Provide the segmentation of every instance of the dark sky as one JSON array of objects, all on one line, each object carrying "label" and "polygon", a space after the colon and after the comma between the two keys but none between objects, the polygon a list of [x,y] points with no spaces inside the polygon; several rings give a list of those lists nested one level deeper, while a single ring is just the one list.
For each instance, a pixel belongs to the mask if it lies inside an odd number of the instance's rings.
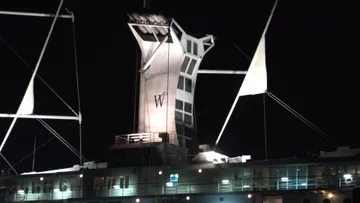
[{"label": "dark sky", "polygon": [[[359,133],[359,96],[358,63],[359,31],[355,6],[338,2],[318,1],[310,3],[304,1],[284,0],[279,4],[267,34],[267,58],[269,90],[336,140],[339,145],[353,145]],[[64,7],[75,12],[83,120],[83,138],[84,154],[88,159],[97,161],[106,160],[107,147],[113,143],[115,134],[131,133],[133,128],[134,85],[137,44],[127,25],[126,12],[141,10],[142,1],[104,1],[65,1]],[[197,36],[212,34],[217,37],[216,44],[212,51],[206,55],[200,69],[246,70],[251,62],[233,45],[239,46],[248,56],[252,57],[274,1],[251,0],[253,1],[153,0],[149,2],[151,10],[160,12],[175,19],[189,34]],[[198,137],[201,143],[214,144],[244,76],[214,75],[200,75],[197,80],[195,104],[197,116]],[[264,159],[264,145],[263,104],[262,95],[241,97],[227,128],[218,146],[228,155],[233,156],[250,153],[256,159]],[[288,157],[309,149],[315,145],[328,146],[327,141],[267,96],[266,105],[269,158]],[[77,109],[75,73],[73,53],[71,21],[62,19],[57,24],[40,68],[39,73],[73,108]],[[7,41],[30,66],[34,68],[52,20],[53,19],[0,16],[0,36]],[[32,71],[1,41],[0,46],[0,96],[0,113],[15,113],[21,100]],[[4,149],[3,153],[13,164],[32,151],[35,134],[39,145],[52,137],[36,120],[23,120],[18,121]],[[37,152],[37,169],[64,167],[78,163],[78,159],[55,138]],[[35,114],[72,114],[40,80],[36,79],[35,90],[36,97]],[[0,3],[0,10],[10,10],[55,13],[59,1],[27,1],[15,0],[10,3]],[[79,145],[77,122],[71,121],[49,121],[49,124],[75,147]],[[0,119],[0,137],[4,136],[12,119]],[[16,167],[19,171],[29,171],[31,167],[31,156]],[[8,167],[1,159],[0,167]]]}]

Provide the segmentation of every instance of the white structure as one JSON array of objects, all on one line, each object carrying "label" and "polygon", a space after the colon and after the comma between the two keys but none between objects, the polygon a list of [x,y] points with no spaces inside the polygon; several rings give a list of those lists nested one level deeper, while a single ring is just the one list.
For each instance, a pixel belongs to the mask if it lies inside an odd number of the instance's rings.
[{"label": "white structure", "polygon": [[[185,139],[191,139],[187,132],[191,132],[194,127],[194,111],[193,107],[194,101],[194,91],[199,67],[202,60],[205,55],[214,45],[214,40],[213,36],[209,35],[199,39],[188,35],[174,20],[167,19],[159,15],[147,15],[129,14],[131,22],[128,24],[140,47],[142,55],[142,63],[140,80],[138,130],[140,134],[136,134],[136,138],[130,140],[135,142],[139,141],[144,142],[162,142],[165,135],[170,144],[185,146]],[[129,142],[131,137],[127,135],[125,141]],[[145,139],[140,138],[143,134]]]}]

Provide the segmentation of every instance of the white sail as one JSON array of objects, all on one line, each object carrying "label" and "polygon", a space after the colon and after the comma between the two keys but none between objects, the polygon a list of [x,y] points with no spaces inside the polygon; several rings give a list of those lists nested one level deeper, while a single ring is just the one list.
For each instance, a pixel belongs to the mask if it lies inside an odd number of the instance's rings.
[{"label": "white sail", "polygon": [[259,43],[256,51],[247,73],[241,87],[239,92],[239,96],[253,95],[265,93],[267,90],[267,73],[266,66],[265,45],[265,36],[262,36]]},{"label": "white sail", "polygon": [[24,97],[20,105],[20,109],[19,107],[17,114],[32,114],[34,109],[34,84],[33,80],[32,80],[29,85],[27,89]]},{"label": "white sail", "polygon": [[235,99],[228,114],[228,115],[215,143],[215,147],[218,144],[224,131],[231,116],[240,97],[241,96],[252,95],[266,93],[267,89],[267,73],[266,69],[265,40],[265,36],[273,15],[278,2],[278,0],[276,0],[274,5],[272,9],[264,30],[261,36],[260,41],[257,48],[249,68],[247,73]]}]

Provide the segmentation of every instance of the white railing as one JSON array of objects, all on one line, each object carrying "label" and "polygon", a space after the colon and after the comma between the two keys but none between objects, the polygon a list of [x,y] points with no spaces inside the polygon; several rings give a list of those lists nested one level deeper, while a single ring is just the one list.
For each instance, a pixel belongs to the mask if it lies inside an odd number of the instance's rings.
[{"label": "white railing", "polygon": [[133,133],[135,134],[131,134],[119,135],[115,136],[115,144],[127,144],[144,143],[149,143],[158,142],[162,142],[162,138],[159,137],[159,133]]}]

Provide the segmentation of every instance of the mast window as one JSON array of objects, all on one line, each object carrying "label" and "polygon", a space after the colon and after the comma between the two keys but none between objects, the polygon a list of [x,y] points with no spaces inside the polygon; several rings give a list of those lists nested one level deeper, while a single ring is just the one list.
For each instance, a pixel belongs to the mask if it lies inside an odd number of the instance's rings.
[{"label": "mast window", "polygon": [[191,49],[192,51],[191,47],[192,45],[191,40],[187,40],[187,51],[188,53],[192,53],[192,52]]},{"label": "mast window", "polygon": [[189,92],[190,94],[192,91],[192,80],[188,78],[186,78],[185,85],[185,91]]},{"label": "mast window", "polygon": [[193,54],[196,55],[198,54],[198,44],[195,42],[193,42]]},{"label": "mast window", "polygon": [[193,60],[191,61],[189,67],[187,71],[187,74],[192,75],[194,69],[197,61],[195,59],[191,59]]},{"label": "mast window", "polygon": [[179,112],[180,111],[175,111],[175,120],[178,121],[182,122],[183,121],[183,117],[182,119],[183,116],[183,113]]},{"label": "mast window", "polygon": [[183,90],[184,88],[184,77],[183,76],[179,76],[179,79],[177,88]]},{"label": "mast window", "polygon": [[185,112],[192,113],[192,104],[185,102]]},{"label": "mast window", "polygon": [[190,57],[186,56],[185,57],[181,66],[181,72],[185,72],[188,66],[190,59]]},{"label": "mast window", "polygon": [[187,124],[191,125],[192,123],[192,117],[190,115],[186,114],[184,116],[184,123]]},{"label": "mast window", "polygon": [[183,101],[179,100],[176,100],[176,109],[181,110],[183,110]]}]

